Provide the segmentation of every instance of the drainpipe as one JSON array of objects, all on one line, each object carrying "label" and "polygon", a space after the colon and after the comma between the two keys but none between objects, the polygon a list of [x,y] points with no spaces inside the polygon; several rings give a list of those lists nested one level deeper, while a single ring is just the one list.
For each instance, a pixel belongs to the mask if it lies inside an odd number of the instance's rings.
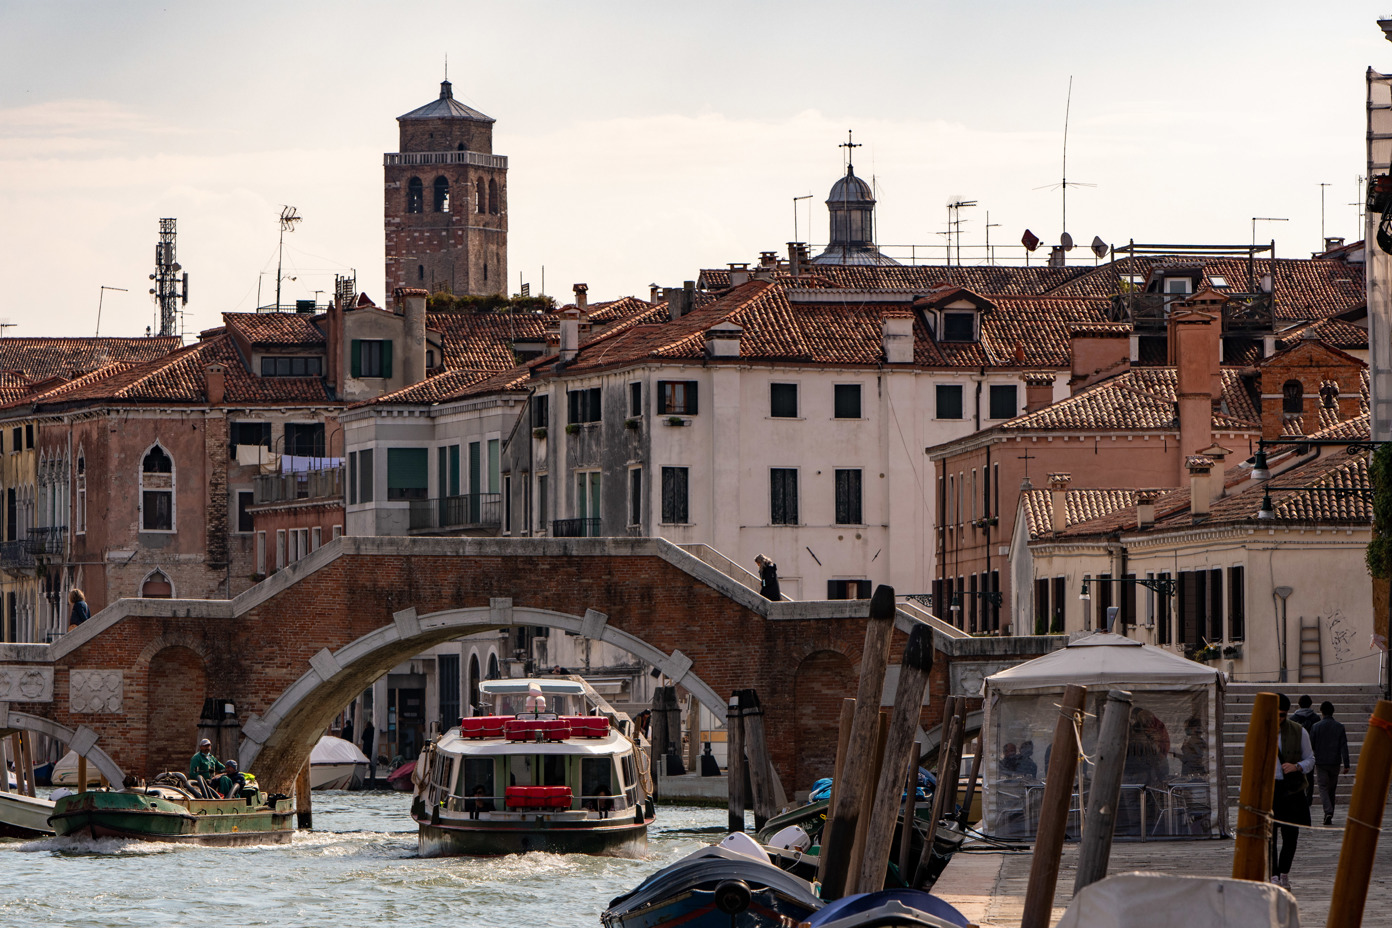
[{"label": "drainpipe", "polygon": [[[1109,553],[1110,566],[1113,578],[1124,579],[1126,575],[1127,553],[1126,547],[1117,542],[1108,542],[1106,546]],[[1127,594],[1127,583],[1116,583],[1114,587],[1118,593],[1113,604],[1119,606],[1116,620],[1108,629],[1111,633],[1126,635],[1124,615],[1120,605]]]},{"label": "drainpipe", "polygon": [[1287,600],[1294,590],[1288,586],[1274,587],[1273,595],[1280,599],[1280,613],[1277,634],[1280,647],[1280,663],[1278,681],[1283,683],[1287,681]]},{"label": "drainpipe", "polygon": [[981,400],[984,377],[986,372],[983,366],[979,371],[978,376],[975,380],[974,426],[974,430],[979,432],[981,429]]}]

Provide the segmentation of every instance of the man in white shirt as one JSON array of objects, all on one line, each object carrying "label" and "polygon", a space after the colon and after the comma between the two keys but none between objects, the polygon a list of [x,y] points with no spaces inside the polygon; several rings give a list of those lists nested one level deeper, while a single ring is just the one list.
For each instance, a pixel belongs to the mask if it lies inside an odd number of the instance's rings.
[{"label": "man in white shirt", "polygon": [[1310,825],[1309,806],[1305,796],[1308,778],[1315,765],[1315,759],[1308,733],[1300,723],[1288,718],[1291,702],[1287,695],[1279,694],[1278,748],[1275,772],[1276,783],[1272,813],[1274,821],[1270,846],[1272,882],[1290,890],[1288,875],[1292,865],[1299,834],[1298,825]]}]

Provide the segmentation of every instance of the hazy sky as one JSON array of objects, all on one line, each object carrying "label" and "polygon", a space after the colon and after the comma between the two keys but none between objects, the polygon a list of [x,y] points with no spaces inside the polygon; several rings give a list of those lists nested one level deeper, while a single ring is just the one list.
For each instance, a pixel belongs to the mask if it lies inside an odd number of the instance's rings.
[{"label": "hazy sky", "polygon": [[0,0],[0,316],[17,325],[8,335],[92,335],[102,285],[129,289],[105,294],[102,334],[140,335],[154,316],[148,291],[160,216],[179,219],[179,259],[192,278],[186,332],[218,325],[221,311],[248,311],[273,299],[278,212],[293,204],[305,220],[286,242],[284,300],[331,291],[334,273],[356,268],[360,289],[383,301],[382,153],[397,150],[396,117],[436,97],[446,54],[456,97],[495,118],[495,152],[509,156],[510,290],[522,279],[568,301],[572,282],[588,281],[591,301],[647,292],[649,282],[676,286],[702,268],[754,259],[794,238],[793,197],[813,194],[810,235],[806,200],[798,211],[798,238],[826,242],[825,194],[842,171],[845,131],[855,129],[857,174],[876,180],[881,243],[919,246],[941,263],[947,201],[974,198],[981,206],[962,211],[964,253],[983,242],[988,209],[993,243],[1016,246],[1025,227],[1052,243],[1061,226],[1058,183],[1065,99],[1073,75],[1068,179],[1097,185],[1069,190],[1068,229],[1077,241],[1248,243],[1254,216],[1289,218],[1256,227],[1285,256],[1306,256],[1319,246],[1321,183],[1326,187],[1326,234],[1357,238],[1356,179],[1363,169],[1365,68],[1392,71],[1392,50],[1375,24],[1381,9],[1354,2],[992,2],[730,3],[430,2],[118,3]]}]

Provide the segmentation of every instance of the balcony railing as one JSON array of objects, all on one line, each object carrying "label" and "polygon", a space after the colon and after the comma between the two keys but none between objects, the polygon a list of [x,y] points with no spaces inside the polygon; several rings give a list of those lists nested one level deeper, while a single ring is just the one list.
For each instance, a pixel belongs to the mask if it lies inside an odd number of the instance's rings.
[{"label": "balcony railing", "polygon": [[28,540],[0,542],[0,569],[10,569],[33,568],[35,564],[35,556],[29,551]]},{"label": "balcony railing", "polygon": [[601,519],[597,518],[556,519],[552,523],[552,537],[600,537],[601,531]]},{"label": "balcony railing", "polygon": [[34,555],[59,556],[64,555],[67,536],[67,526],[46,526],[31,528],[28,536],[25,540],[29,553]]},{"label": "balcony railing", "polygon": [[500,526],[502,521],[502,495],[498,493],[477,493],[430,499],[410,499],[410,515],[409,526],[411,530],[444,530],[483,526]]},{"label": "balcony railing", "polygon": [[335,467],[326,469],[292,473],[259,475],[254,478],[254,500],[256,504],[301,500],[343,498],[343,467]]},{"label": "balcony railing", "polygon": [[[1224,293],[1227,299],[1222,306],[1222,332],[1227,333],[1254,332],[1268,332],[1273,328],[1274,321],[1271,295],[1263,292],[1253,293]],[[1116,297],[1137,330],[1164,330],[1173,307],[1189,298],[1188,294],[1158,293],[1130,293]]]},{"label": "balcony railing", "polygon": [[480,153],[469,151],[444,151],[434,152],[385,153],[383,166],[449,164],[463,164],[488,168],[507,169],[507,156]]}]

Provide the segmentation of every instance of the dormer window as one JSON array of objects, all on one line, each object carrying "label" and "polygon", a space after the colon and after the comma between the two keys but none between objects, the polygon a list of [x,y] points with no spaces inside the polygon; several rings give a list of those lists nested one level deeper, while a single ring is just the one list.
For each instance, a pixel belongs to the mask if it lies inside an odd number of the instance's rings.
[{"label": "dormer window", "polygon": [[942,314],[942,335],[940,340],[944,342],[972,342],[976,341],[975,328],[975,312],[947,311]]}]

